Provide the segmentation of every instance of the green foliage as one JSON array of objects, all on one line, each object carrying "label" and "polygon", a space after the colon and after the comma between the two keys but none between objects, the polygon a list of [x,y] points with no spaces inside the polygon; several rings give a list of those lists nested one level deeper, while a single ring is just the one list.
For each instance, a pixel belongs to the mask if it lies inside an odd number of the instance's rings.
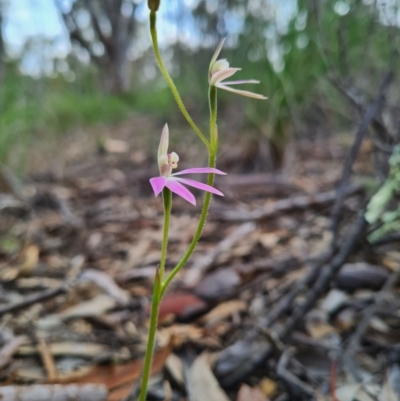
[{"label": "green foliage", "polygon": [[82,76],[73,83],[66,82],[62,77],[34,79],[20,74],[14,65],[9,65],[7,69],[7,77],[2,84],[2,89],[0,93],[0,163],[10,163],[15,167],[23,167],[26,151],[34,142],[55,140],[60,135],[76,128],[83,128],[101,123],[106,124],[112,124],[122,120],[134,112],[150,112],[156,110],[155,114],[163,118],[171,109],[173,105],[167,88],[162,88],[156,91],[145,88],[141,88],[136,94],[127,94],[119,96],[106,94],[97,88],[96,79],[92,78],[93,73],[89,71],[83,71]]},{"label": "green foliage", "polygon": [[[395,146],[391,157],[389,161],[390,165],[390,171],[387,179],[377,192],[371,199],[367,207],[365,215],[366,220],[371,224],[379,222],[382,224],[370,235],[370,240],[375,240],[391,232],[400,232],[400,216],[399,201],[397,197],[400,193],[400,145]],[[395,210],[392,209],[394,205]]]},{"label": "green foliage", "polygon": [[[131,105],[124,99],[114,96],[107,96],[99,91],[83,90],[77,85],[72,85],[61,78],[55,79],[44,78],[39,80],[20,75],[14,65],[8,66],[7,77],[2,84],[2,90],[0,94],[0,162],[7,162],[11,154],[11,149],[25,150],[35,140],[45,141],[74,127],[80,127],[100,123],[113,123],[127,116],[131,109]],[[23,157],[17,163],[23,161]]]}]

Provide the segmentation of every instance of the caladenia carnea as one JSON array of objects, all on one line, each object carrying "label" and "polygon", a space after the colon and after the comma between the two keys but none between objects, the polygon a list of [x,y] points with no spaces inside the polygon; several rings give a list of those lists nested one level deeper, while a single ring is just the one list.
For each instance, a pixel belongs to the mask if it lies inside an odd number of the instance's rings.
[{"label": "caladenia carnea", "polygon": [[[204,144],[208,153],[208,166],[191,168],[173,173],[178,166],[179,156],[174,152],[168,153],[169,141],[169,132],[167,124],[163,129],[158,150],[158,165],[160,175],[149,180],[156,197],[162,192],[164,208],[164,217],[160,264],[157,269],[154,282],[151,310],[149,332],[146,353],[144,361],[139,401],[145,401],[150,374],[154,348],[160,302],[171,281],[186,263],[192,254],[199,240],[205,224],[212,194],[223,196],[222,192],[213,187],[215,174],[224,175],[227,174],[215,168],[219,141],[217,125],[217,89],[221,89],[245,96],[260,99],[267,99],[263,96],[252,92],[232,88],[231,85],[259,83],[253,80],[225,82],[225,80],[241,69],[231,68],[226,60],[217,60],[223,46],[224,39],[218,46],[211,61],[208,72],[209,92],[210,124],[209,137],[205,136],[190,116],[185,107],[178,91],[163,62],[158,46],[156,23],[156,14],[160,4],[160,0],[148,0],[148,6],[150,10],[150,31],[154,53],[161,72],[170,88],[178,107],[189,124]],[[165,276],[165,267],[167,255],[167,244],[172,205],[172,192],[194,205],[197,203],[193,194],[185,186],[194,187],[205,192],[202,208],[197,228],[189,246],[182,258],[169,274]],[[180,177],[191,173],[208,173],[206,184],[195,180]]]}]

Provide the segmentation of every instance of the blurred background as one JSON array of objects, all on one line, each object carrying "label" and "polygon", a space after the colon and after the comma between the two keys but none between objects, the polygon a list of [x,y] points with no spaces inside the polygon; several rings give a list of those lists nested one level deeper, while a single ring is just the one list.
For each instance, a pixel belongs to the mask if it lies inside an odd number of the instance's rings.
[{"label": "blurred background", "polygon": [[[220,134],[235,140],[239,147],[223,153],[223,161],[232,171],[268,171],[280,169],[298,138],[315,140],[334,134],[344,137],[357,126],[359,114],[376,94],[385,72],[398,70],[400,42],[400,2],[394,0],[163,0],[158,17],[160,46],[169,69],[189,110],[200,125],[206,129],[208,122],[207,89],[207,67],[214,50],[221,38],[228,38],[221,56],[228,59],[231,66],[243,68],[237,78],[259,79],[262,83],[248,89],[267,95],[269,99],[264,102],[242,98],[229,93],[220,93]],[[0,161],[19,171],[46,168],[45,161],[63,154],[65,141],[69,138],[79,141],[94,141],[101,150],[106,137],[119,136],[121,123],[125,122],[125,137],[140,139],[140,146],[147,151],[156,143],[161,125],[167,120],[182,137],[189,131],[156,67],[150,44],[146,1],[136,0],[2,0],[0,11],[1,34],[0,39]],[[397,129],[400,116],[397,85],[392,85],[382,117],[389,128]]]}]

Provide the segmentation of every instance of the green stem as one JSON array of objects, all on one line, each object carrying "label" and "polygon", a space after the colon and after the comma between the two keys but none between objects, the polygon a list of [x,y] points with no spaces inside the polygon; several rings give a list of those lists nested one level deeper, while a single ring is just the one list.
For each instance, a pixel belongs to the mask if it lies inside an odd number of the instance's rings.
[{"label": "green stem", "polygon": [[194,122],[185,107],[177,89],[164,64],[159,51],[158,44],[156,25],[156,12],[152,11],[150,14],[150,31],[152,40],[152,44],[156,59],[161,72],[169,86],[171,90],[177,104],[180,110],[190,125],[203,142],[210,151],[210,144],[201,131]]},{"label": "green stem", "polygon": [[158,320],[159,308],[162,297],[162,282],[165,269],[166,258],[167,250],[168,236],[170,221],[172,201],[172,194],[170,190],[165,187],[163,191],[164,211],[164,219],[163,234],[160,267],[157,269],[154,284],[149,330],[148,339],[143,370],[139,401],[146,401],[147,389],[150,376],[155,342],[155,338]]},{"label": "green stem", "polygon": [[168,188],[164,188],[163,191],[164,215],[163,235],[162,240],[161,258],[160,265],[160,279],[162,283],[164,277],[166,258],[167,252],[168,236],[170,224],[171,211],[172,205],[172,192]]},{"label": "green stem", "polygon": [[154,286],[150,320],[149,334],[143,370],[139,401],[146,401],[147,389],[151,371],[151,367],[153,355],[158,318],[159,308],[161,298],[160,296],[161,282],[159,274],[159,270],[157,270]]},{"label": "green stem", "polygon": [[209,97],[210,119],[210,139],[211,149],[214,155],[215,154],[217,153],[218,143],[218,136],[216,131],[217,127],[216,128],[217,122],[217,90],[215,86],[210,86],[209,89]]}]

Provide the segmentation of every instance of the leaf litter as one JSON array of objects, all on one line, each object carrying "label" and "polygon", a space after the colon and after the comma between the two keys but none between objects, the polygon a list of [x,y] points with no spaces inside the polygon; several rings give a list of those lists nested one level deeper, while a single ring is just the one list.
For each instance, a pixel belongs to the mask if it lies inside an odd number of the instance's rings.
[{"label": "leaf litter", "polygon": [[[331,253],[331,214],[336,195],[334,186],[340,178],[344,152],[330,159],[318,148],[311,148],[300,141],[296,168],[292,168],[284,180],[271,179],[271,175],[251,174],[221,183],[221,189],[229,194],[226,200],[214,200],[204,234],[192,259],[180,273],[162,302],[150,399],[227,401],[308,399],[345,401],[377,399],[391,401],[399,398],[398,382],[400,359],[400,305],[397,281],[389,282],[400,267],[398,242],[373,247],[364,239],[353,247],[328,285],[318,283],[339,253]],[[0,384],[0,394],[8,400],[21,399],[31,401],[26,389],[51,394],[71,390],[81,401],[89,400],[88,385],[99,398],[118,401],[135,397],[147,333],[152,282],[159,255],[162,225],[162,212],[159,200],[153,198],[147,181],[155,172],[145,155],[137,162],[130,152],[129,144],[120,139],[106,141],[103,156],[92,155],[81,162],[73,159],[63,176],[51,181],[37,175],[19,184],[18,191],[0,194],[13,207],[3,208],[0,223]],[[175,199],[166,272],[173,268],[190,241],[196,226],[197,209]],[[366,195],[356,181],[347,188],[339,237],[339,250],[347,243],[361,203]],[[350,359],[344,357],[351,342],[356,345]],[[357,329],[364,318],[366,326],[360,334]],[[367,318],[365,312],[372,305],[374,309]],[[263,195],[268,184],[268,197]]]}]

